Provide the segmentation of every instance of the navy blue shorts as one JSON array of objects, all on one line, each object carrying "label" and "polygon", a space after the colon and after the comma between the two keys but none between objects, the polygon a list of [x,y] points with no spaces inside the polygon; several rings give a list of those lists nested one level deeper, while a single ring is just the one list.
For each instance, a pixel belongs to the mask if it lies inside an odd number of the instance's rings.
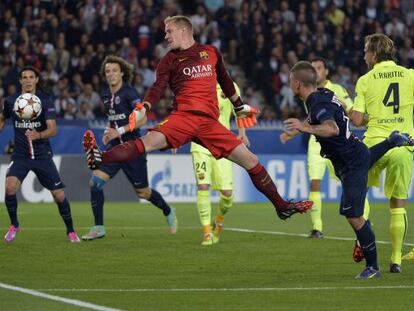
[{"label": "navy blue shorts", "polygon": [[27,159],[13,158],[10,164],[6,175],[7,177],[12,176],[16,177],[22,182],[26,177],[29,171],[33,171],[42,186],[49,190],[54,190],[64,188],[65,186],[61,180],[58,171],[54,162],[52,158],[44,159]]},{"label": "navy blue shorts", "polygon": [[342,188],[342,193],[339,213],[350,218],[354,218],[362,216],[364,212],[364,208],[367,191],[367,182],[369,167],[369,152],[367,147],[359,142],[349,155],[344,155],[343,160],[339,160],[335,159],[333,162],[336,173],[341,182]]},{"label": "navy blue shorts", "polygon": [[121,168],[131,184],[135,189],[140,189],[145,188],[149,186],[148,179],[147,164],[147,160],[145,155],[141,155],[136,158],[126,163],[117,163],[102,165],[98,169],[102,171],[108,175],[112,178],[118,173]]}]

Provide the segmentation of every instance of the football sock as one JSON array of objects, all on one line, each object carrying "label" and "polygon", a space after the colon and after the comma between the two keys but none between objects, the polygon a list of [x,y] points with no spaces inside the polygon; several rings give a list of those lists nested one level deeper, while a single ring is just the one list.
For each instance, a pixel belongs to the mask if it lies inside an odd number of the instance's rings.
[{"label": "football sock", "polygon": [[57,202],[59,212],[66,226],[67,232],[67,233],[72,232],[74,231],[73,224],[70,207],[70,206],[68,201],[66,197],[63,202]]},{"label": "football sock", "polygon": [[91,190],[91,205],[94,217],[95,223],[95,225],[99,226],[103,226],[103,212],[104,198],[104,194],[103,190],[99,190],[97,191]]},{"label": "football sock", "polygon": [[218,204],[218,215],[224,216],[228,211],[231,207],[233,203],[233,195],[227,196],[226,196],[221,193],[220,192],[220,196]]},{"label": "football sock", "polygon": [[309,200],[313,201],[315,203],[314,204],[310,212],[310,214],[314,230],[322,231],[323,226],[322,225],[322,217],[321,219],[322,205],[321,195],[320,191],[311,191],[309,195]]},{"label": "football sock", "polygon": [[110,150],[103,152],[102,157],[102,164],[119,163],[129,162],[137,157],[137,156],[145,153],[145,148],[140,138],[135,140],[131,140],[115,146],[110,149]]},{"label": "football sock", "polygon": [[11,224],[15,227],[19,227],[19,223],[17,217],[17,199],[16,194],[10,195],[6,194],[5,197],[5,202],[9,216]]},{"label": "football sock", "polygon": [[378,269],[377,258],[377,253],[375,239],[375,235],[371,228],[371,227],[368,222],[365,221],[365,222],[361,229],[359,230],[354,230],[356,234],[358,240],[363,250],[365,257],[366,262],[366,266],[371,266],[375,268],[376,269]]},{"label": "football sock", "polygon": [[391,258],[391,263],[401,264],[401,259],[403,244],[405,238],[407,227],[407,220],[405,208],[391,208],[390,211],[391,215],[389,228],[391,236],[391,247],[392,251]]},{"label": "football sock", "polygon": [[364,211],[363,215],[364,219],[368,221],[370,212],[370,206],[367,196],[365,199],[364,207]]},{"label": "football sock", "polygon": [[370,163],[369,167],[371,168],[375,162],[376,162],[389,150],[393,148],[393,146],[387,139],[369,148],[370,154]]},{"label": "football sock", "polygon": [[273,206],[277,209],[286,207],[289,204],[278,194],[277,188],[275,184],[263,166],[259,162],[256,166],[248,171],[248,173],[256,189],[262,193],[272,202]]},{"label": "football sock", "polygon": [[91,178],[91,187],[90,191],[91,199],[91,205],[94,217],[95,223],[95,225],[99,226],[103,226],[103,213],[104,199],[104,195],[103,188],[106,182],[105,180],[97,176],[93,175]]},{"label": "football sock", "polygon": [[204,228],[207,224],[210,228],[211,220],[211,211],[210,194],[209,190],[198,190],[197,193],[197,208],[199,213],[200,221]]},{"label": "football sock", "polygon": [[153,189],[151,189],[151,195],[148,201],[149,201],[154,205],[160,209],[161,209],[164,215],[165,216],[169,215],[171,211],[171,209],[170,207],[163,198],[159,192]]}]

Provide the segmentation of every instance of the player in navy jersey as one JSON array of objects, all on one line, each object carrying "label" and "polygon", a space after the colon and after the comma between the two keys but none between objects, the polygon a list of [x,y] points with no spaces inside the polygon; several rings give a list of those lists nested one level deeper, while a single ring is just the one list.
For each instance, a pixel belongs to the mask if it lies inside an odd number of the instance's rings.
[{"label": "player in navy jersey", "polygon": [[[15,145],[14,151],[11,157],[11,162],[6,177],[5,202],[11,223],[8,231],[5,236],[5,241],[9,243],[15,239],[16,235],[20,228],[17,216],[17,201],[16,194],[27,174],[32,170],[42,185],[49,190],[58,206],[59,212],[66,226],[66,231],[70,242],[76,243],[81,241],[74,230],[70,206],[63,189],[64,185],[60,178],[58,171],[52,159],[53,154],[49,140],[49,138],[55,136],[57,132],[55,117],[55,110],[52,104],[51,99],[46,93],[40,91],[42,87],[42,81],[38,71],[32,67],[28,66],[21,69],[19,76],[19,81],[21,85],[21,93],[6,98],[4,104],[3,110],[0,116],[0,130],[4,128],[6,119],[10,118],[13,123],[15,138],[14,137]],[[34,119],[29,121],[21,120],[13,110],[14,103],[17,97],[23,93],[32,93],[40,98],[42,106],[42,110],[39,116]]]},{"label": "player in navy jersey", "polygon": [[340,214],[344,216],[353,228],[365,254],[366,268],[355,278],[371,278],[380,276],[377,260],[377,256],[374,232],[369,224],[363,217],[364,205],[367,189],[367,178],[369,168],[389,150],[397,146],[414,145],[414,142],[409,135],[395,131],[385,140],[369,149],[349,131],[349,120],[340,101],[333,92],[325,88],[316,88],[317,72],[309,62],[300,61],[291,68],[290,85],[294,95],[304,101],[308,112],[308,119],[304,122],[294,118],[287,119],[284,123],[287,135],[292,136],[292,131],[313,134],[321,146],[321,155],[331,160],[338,178],[340,179],[343,191],[340,206]]},{"label": "player in navy jersey", "polygon": [[[103,138],[103,143],[107,146],[109,151],[112,147],[124,142],[136,139],[141,136],[139,128],[130,129],[128,122],[128,117],[135,107],[141,100],[140,96],[136,90],[129,84],[132,78],[132,66],[123,59],[116,56],[110,55],[105,58],[101,68],[101,73],[109,85],[101,94],[108,120],[108,126],[105,131]],[[162,197],[159,192],[149,187],[147,170],[146,157],[144,154],[126,163],[118,163],[103,165],[93,172],[90,184],[92,210],[94,215],[95,224],[88,233],[82,236],[82,240],[92,240],[105,237],[105,229],[103,223],[103,213],[104,197],[103,188],[106,182],[113,177],[122,169],[135,191],[139,198],[145,199],[149,201],[160,209],[166,218],[170,233],[175,234],[177,230],[177,221],[175,209],[169,206]]]}]

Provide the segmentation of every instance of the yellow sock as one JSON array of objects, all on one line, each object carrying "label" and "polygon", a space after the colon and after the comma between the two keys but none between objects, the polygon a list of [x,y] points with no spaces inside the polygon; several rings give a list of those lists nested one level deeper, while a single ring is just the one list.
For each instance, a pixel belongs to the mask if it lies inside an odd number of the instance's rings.
[{"label": "yellow sock", "polygon": [[391,236],[391,246],[392,250],[391,259],[391,263],[401,264],[401,259],[403,243],[405,238],[407,227],[407,220],[405,208],[391,208],[390,211],[391,212],[390,225],[389,227]]},{"label": "yellow sock", "polygon": [[369,219],[370,209],[370,205],[367,197],[365,198],[364,211],[363,216],[365,220],[368,220]]},{"label": "yellow sock", "polygon": [[322,221],[321,214],[322,206],[321,193],[318,191],[311,191],[309,195],[309,200],[313,201],[315,203],[314,204],[310,212],[310,214],[314,230],[317,230],[322,232]]},{"label": "yellow sock", "polygon": [[203,225],[203,232],[204,236],[208,234],[211,234],[212,233],[212,229],[210,224],[206,225]]},{"label": "yellow sock", "polygon": [[211,222],[211,211],[210,194],[208,190],[198,190],[197,193],[197,206],[199,214],[201,224],[204,226],[210,226]]},{"label": "yellow sock", "polygon": [[229,196],[226,196],[221,193],[220,192],[220,196],[218,204],[219,208],[218,211],[218,215],[224,216],[226,214],[233,204],[233,195]]}]

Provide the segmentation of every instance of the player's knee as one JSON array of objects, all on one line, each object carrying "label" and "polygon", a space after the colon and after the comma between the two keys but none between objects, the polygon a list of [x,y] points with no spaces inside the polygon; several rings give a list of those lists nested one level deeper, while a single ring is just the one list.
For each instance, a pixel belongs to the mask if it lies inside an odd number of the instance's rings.
[{"label": "player's knee", "polygon": [[149,200],[151,196],[151,188],[147,187],[148,188],[136,189],[135,190],[135,191],[138,197],[141,199]]},{"label": "player's knee", "polygon": [[53,198],[56,203],[62,203],[65,199],[65,194],[63,190],[64,189],[59,189],[51,191]]},{"label": "player's knee", "polygon": [[106,182],[105,180],[97,176],[93,175],[91,178],[90,183],[90,187],[91,191],[97,192],[102,190]]},{"label": "player's knee", "polygon": [[17,183],[11,182],[6,182],[6,185],[5,190],[6,194],[11,195],[17,194],[16,193],[18,189],[18,187]]},{"label": "player's knee", "polygon": [[205,191],[209,190],[210,185],[208,184],[201,184],[197,186],[199,191]]},{"label": "player's knee", "polygon": [[222,190],[220,191],[223,196],[228,198],[232,197],[233,191],[231,190]]},{"label": "player's knee", "polygon": [[310,185],[310,190],[314,192],[320,192],[321,188],[321,180],[311,180]]},{"label": "player's knee", "polygon": [[365,222],[364,218],[361,216],[357,217],[347,217],[347,220],[350,225],[356,230],[360,230],[363,226]]}]

